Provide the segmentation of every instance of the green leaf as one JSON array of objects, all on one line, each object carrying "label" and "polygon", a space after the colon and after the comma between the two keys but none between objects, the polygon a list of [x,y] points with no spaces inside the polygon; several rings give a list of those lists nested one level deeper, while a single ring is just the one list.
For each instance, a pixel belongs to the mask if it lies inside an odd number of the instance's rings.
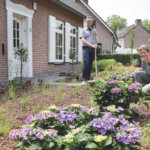
[{"label": "green leaf", "polygon": [[44,141],[35,141],[30,145],[29,149],[35,150],[40,148],[43,147],[44,143]]},{"label": "green leaf", "polygon": [[86,134],[82,133],[80,133],[76,135],[74,139],[76,141],[81,142],[87,140]]},{"label": "green leaf", "polygon": [[121,143],[116,143],[114,146],[115,149],[121,149],[122,147]]},{"label": "green leaf", "polygon": [[55,142],[59,143],[63,143],[63,141],[62,136],[56,136],[53,138]]},{"label": "green leaf", "polygon": [[98,145],[92,142],[91,142],[87,143],[87,144],[85,148],[96,149],[94,148],[99,148]]},{"label": "green leaf", "polygon": [[53,144],[55,143],[51,142],[50,141],[49,148],[51,148],[55,145]]},{"label": "green leaf", "polygon": [[146,102],[141,103],[147,107],[147,109],[149,109],[149,104]]},{"label": "green leaf", "polygon": [[112,137],[111,136],[107,136],[107,138],[104,142],[104,146],[103,147],[107,146],[111,144],[112,144]]}]

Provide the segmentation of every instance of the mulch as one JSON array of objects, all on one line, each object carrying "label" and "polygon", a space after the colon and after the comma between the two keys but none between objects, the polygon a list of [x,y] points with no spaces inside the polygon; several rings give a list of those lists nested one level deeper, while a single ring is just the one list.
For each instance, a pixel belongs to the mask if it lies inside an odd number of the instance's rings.
[{"label": "mulch", "polygon": [[[58,87],[56,86],[52,86],[50,89],[50,95],[48,96],[43,95],[42,86],[40,86],[41,89],[42,90],[37,93],[31,93],[29,99],[31,102],[30,104],[26,104],[24,107],[21,103],[21,100],[24,93],[27,92],[25,93],[31,92],[31,89],[29,88],[25,88],[23,89],[21,88],[16,91],[15,98],[14,100],[11,100],[6,97],[8,97],[8,93],[6,93],[0,94],[0,107],[7,106],[7,113],[8,111],[10,115],[11,113],[14,121],[13,122],[12,130],[13,129],[19,129],[24,124],[27,117],[32,114],[33,115],[35,115],[33,109],[33,105],[41,104],[41,101],[46,107],[46,108],[51,105],[62,106],[67,106],[71,104],[75,104],[78,103],[85,106],[90,107],[91,107],[91,104],[89,102],[90,99],[93,95],[93,93],[89,93],[85,88],[86,87],[81,87],[80,92],[80,94],[75,94],[75,88],[67,87],[65,87],[62,93],[62,101],[59,103],[58,104],[56,100],[56,96],[58,89]],[[11,141],[8,137],[9,136],[0,135],[0,150],[9,150],[17,144],[17,143]],[[140,114],[140,118],[135,120],[136,121],[140,122],[140,126],[142,126],[150,120],[150,110],[147,110],[146,107],[143,106]],[[141,150],[147,150],[149,149],[145,149],[141,148]]]}]

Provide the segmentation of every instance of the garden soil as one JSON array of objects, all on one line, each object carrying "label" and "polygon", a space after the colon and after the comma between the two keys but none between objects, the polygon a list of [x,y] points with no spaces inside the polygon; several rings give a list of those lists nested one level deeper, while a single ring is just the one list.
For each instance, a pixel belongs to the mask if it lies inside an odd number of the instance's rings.
[{"label": "garden soil", "polygon": [[[53,87],[49,88],[50,94],[49,96],[45,96],[43,92],[43,88],[41,86],[40,88],[41,90],[37,93],[31,93],[31,89],[30,88],[26,88],[22,89],[23,88],[18,89],[15,94],[15,99],[13,100],[8,99],[8,93],[2,94],[0,94],[0,106],[3,107],[5,106],[6,108],[6,115],[11,115],[11,116],[13,119],[13,124],[12,129],[19,129],[24,124],[27,117],[32,114],[33,115],[35,114],[33,108],[34,105],[44,105],[45,107],[46,108],[51,105],[62,106],[67,106],[71,104],[76,104],[78,103],[85,106],[90,107],[91,107],[91,104],[89,102],[90,98],[94,95],[93,94],[88,92],[85,88],[86,87],[81,87],[80,92],[80,94],[75,94],[75,88],[67,87],[66,86],[62,92],[61,98],[62,96],[62,100],[59,104],[58,102],[57,104],[56,97],[58,91],[58,87],[56,86],[51,86]],[[8,137],[9,136],[0,135],[0,150],[9,150],[13,147],[17,145],[17,143],[11,141]],[[143,106],[140,114],[140,118],[135,120],[136,121],[140,122],[140,126],[142,126],[147,123],[150,119],[150,110],[148,110]],[[23,94],[28,93],[30,92],[29,101],[30,99],[30,104],[26,104],[24,107],[21,102]],[[149,149],[141,148],[141,150],[147,150]]]}]

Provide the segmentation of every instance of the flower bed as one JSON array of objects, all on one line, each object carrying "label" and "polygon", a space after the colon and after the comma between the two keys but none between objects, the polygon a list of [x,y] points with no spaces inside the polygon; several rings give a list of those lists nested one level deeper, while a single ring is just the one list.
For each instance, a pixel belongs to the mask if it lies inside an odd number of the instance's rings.
[{"label": "flower bed", "polygon": [[[51,150],[49,149],[58,150],[58,149],[65,150],[77,150],[81,149],[86,150],[95,149],[109,150],[120,149],[124,150],[127,149],[138,150],[134,146],[139,146],[138,140],[141,140],[140,130],[135,123],[129,123],[123,116],[118,114],[119,113],[114,114],[110,112],[99,112],[99,109],[95,108],[89,108],[82,106],[78,104],[76,104],[66,107],[61,107],[51,106],[44,111],[42,111],[38,114],[34,116],[29,116],[26,121],[27,125],[23,125],[23,128],[19,130],[12,130],[8,136],[15,141],[19,141],[18,146],[14,147],[13,150],[19,148],[27,150],[29,149],[38,150],[40,149],[45,150]],[[124,109],[120,107],[115,110],[121,111]],[[107,107],[107,111],[111,110],[111,107]]]}]

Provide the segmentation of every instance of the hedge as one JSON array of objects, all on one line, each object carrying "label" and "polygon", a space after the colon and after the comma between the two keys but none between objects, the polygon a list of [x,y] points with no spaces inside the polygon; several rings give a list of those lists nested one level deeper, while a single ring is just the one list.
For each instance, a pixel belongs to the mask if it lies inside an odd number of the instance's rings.
[{"label": "hedge", "polygon": [[[113,53],[115,54],[107,54],[97,55],[97,61],[104,59],[114,59],[118,62],[120,62],[124,65],[128,64],[129,63],[130,65],[130,55],[132,54],[119,54]],[[138,66],[141,67],[141,61],[142,63],[141,59],[140,54],[133,54],[133,59],[137,59],[138,61]]]}]

